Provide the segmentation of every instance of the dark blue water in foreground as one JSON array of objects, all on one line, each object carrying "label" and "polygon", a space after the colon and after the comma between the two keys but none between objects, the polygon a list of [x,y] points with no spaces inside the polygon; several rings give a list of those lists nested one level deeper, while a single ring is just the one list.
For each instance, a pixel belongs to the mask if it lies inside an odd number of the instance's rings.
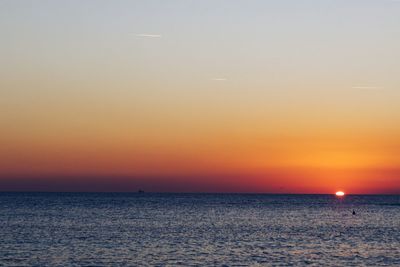
[{"label": "dark blue water in foreground", "polygon": [[[243,265],[289,265],[344,266],[362,265],[377,266],[400,266],[400,196],[348,196],[340,200],[333,196],[323,195],[255,195],[227,194],[166,194],[52,193],[0,193],[0,266],[89,266],[198,265],[234,266]],[[353,208],[357,214],[351,215]]]}]

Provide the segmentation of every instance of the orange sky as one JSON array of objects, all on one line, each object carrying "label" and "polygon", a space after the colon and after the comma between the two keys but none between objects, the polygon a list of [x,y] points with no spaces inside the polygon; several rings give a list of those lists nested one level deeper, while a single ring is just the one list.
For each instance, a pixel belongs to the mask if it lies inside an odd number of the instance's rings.
[{"label": "orange sky", "polygon": [[206,192],[332,193],[340,189],[348,193],[400,193],[400,78],[400,39],[396,34],[400,25],[400,4],[393,1],[342,2],[332,5],[325,1],[311,5],[297,0],[290,9],[283,1],[257,1],[247,4],[231,1],[199,1],[191,4],[173,0],[161,3],[150,1],[119,2],[97,1],[95,5],[80,1],[44,2],[29,5],[11,1],[4,2],[0,11],[0,31],[2,35],[0,77],[0,190],[79,191],[135,191],[139,188],[149,191]]},{"label": "orange sky", "polygon": [[37,182],[38,187],[57,191],[66,189],[82,191],[105,190],[129,191],[144,188],[150,191],[265,192],[302,193],[329,193],[339,189],[353,193],[397,193],[399,189],[399,160],[396,156],[400,147],[395,136],[365,136],[358,132],[344,136],[319,133],[300,136],[289,132],[270,136],[260,133],[236,131],[197,135],[193,134],[164,136],[156,134],[143,137],[133,131],[119,130],[118,134],[88,129],[66,134],[58,133],[54,136],[30,135],[23,138],[15,135],[4,143],[1,155],[2,187],[10,190],[14,188],[28,189]]}]

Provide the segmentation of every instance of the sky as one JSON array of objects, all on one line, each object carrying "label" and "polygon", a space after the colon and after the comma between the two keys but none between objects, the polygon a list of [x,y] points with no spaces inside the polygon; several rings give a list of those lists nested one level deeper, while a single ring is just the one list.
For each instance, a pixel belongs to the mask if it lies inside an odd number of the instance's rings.
[{"label": "sky", "polygon": [[314,193],[333,193],[338,190],[354,194],[400,194],[400,1],[390,0],[252,0],[248,1],[224,0],[56,1],[0,0],[0,191],[118,191],[195,192]]}]

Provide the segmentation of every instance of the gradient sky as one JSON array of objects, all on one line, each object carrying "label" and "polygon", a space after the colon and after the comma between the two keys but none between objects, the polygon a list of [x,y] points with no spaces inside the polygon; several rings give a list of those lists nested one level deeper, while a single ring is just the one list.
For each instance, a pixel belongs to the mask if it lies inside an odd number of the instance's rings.
[{"label": "gradient sky", "polygon": [[400,193],[400,0],[307,0],[241,1],[227,0],[55,1],[34,1],[0,0],[0,190],[79,191],[134,191],[141,188],[147,191],[210,192],[329,193],[341,190],[350,193]]}]

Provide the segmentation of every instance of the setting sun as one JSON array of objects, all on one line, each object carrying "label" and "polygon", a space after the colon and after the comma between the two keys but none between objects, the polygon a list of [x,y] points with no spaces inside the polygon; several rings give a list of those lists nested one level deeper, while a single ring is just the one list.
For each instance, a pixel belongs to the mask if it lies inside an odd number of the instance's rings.
[{"label": "setting sun", "polygon": [[336,194],[336,196],[341,197],[345,195],[346,194],[342,191],[337,191]]}]

